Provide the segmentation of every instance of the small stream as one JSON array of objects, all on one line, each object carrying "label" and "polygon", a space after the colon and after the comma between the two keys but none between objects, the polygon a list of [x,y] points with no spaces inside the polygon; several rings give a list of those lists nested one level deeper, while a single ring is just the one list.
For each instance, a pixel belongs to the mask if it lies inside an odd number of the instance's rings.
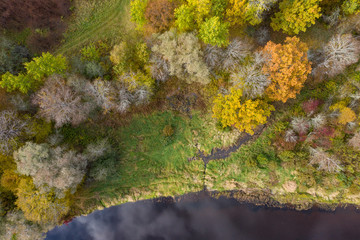
[{"label": "small stream", "polygon": [[67,225],[63,225],[52,230],[47,233],[47,240],[283,240],[355,240],[360,239],[360,212],[352,207],[346,208],[339,208],[333,212],[322,211],[316,208],[306,211],[299,211],[273,208],[259,207],[253,205],[240,203],[234,199],[223,198],[215,199],[208,196],[203,196],[195,200],[187,199],[176,202],[170,200],[160,201],[148,200],[111,207],[100,211],[96,211],[87,216],[82,216],[75,219]]}]

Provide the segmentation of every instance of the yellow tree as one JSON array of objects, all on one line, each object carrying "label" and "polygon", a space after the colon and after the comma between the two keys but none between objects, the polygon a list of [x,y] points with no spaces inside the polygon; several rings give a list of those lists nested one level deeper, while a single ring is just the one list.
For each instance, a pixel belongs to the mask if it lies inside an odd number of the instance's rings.
[{"label": "yellow tree", "polygon": [[296,94],[298,94],[307,78],[308,75],[311,71],[311,64],[307,58],[307,52],[308,48],[305,43],[303,43],[296,37],[287,37],[284,44],[276,44],[270,41],[263,49],[264,56],[269,56],[269,60],[264,65],[263,70],[264,74],[267,74],[271,80],[271,83],[265,91],[271,100],[286,102],[290,98],[296,98]]},{"label": "yellow tree", "polygon": [[231,25],[240,25],[244,24],[246,15],[245,17],[245,15],[247,6],[247,0],[229,0],[229,4],[227,9],[226,12],[226,16]]},{"label": "yellow tree", "polygon": [[283,0],[279,5],[280,11],[276,13],[274,18],[272,18],[271,27],[277,31],[281,29],[286,33],[292,35],[297,34],[301,31],[305,32],[307,27],[309,27],[314,24],[315,24],[315,20],[321,16],[321,9],[319,5],[320,0]]},{"label": "yellow tree", "polygon": [[25,178],[20,180],[17,191],[17,196],[18,198],[16,202],[17,206],[23,211],[26,219],[32,221],[45,224],[50,223],[57,223],[66,215],[69,210],[69,201],[65,198],[61,199],[55,198],[55,194],[51,193],[43,193],[38,190],[33,183],[32,178]]},{"label": "yellow tree", "polygon": [[223,127],[232,126],[236,128],[241,132],[245,132],[250,134],[254,134],[254,130],[258,125],[266,123],[268,117],[270,116],[271,112],[275,110],[274,107],[261,100],[247,100],[243,102],[241,100],[242,94],[242,90],[238,89],[231,89],[231,93],[227,95],[220,94],[214,99],[213,106],[213,117],[219,120]]}]

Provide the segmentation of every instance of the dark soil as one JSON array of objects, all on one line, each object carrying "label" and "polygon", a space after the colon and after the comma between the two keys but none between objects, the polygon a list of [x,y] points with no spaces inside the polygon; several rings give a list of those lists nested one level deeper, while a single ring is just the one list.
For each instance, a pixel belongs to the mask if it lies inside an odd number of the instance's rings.
[{"label": "dark soil", "polygon": [[[32,33],[28,40],[29,47],[34,51],[46,51],[50,49],[62,39],[62,34],[66,28],[66,25],[63,19],[71,14],[70,7],[70,0],[0,0],[0,27],[6,30],[20,31],[26,28],[31,28]],[[42,32],[34,31],[41,28]]]}]

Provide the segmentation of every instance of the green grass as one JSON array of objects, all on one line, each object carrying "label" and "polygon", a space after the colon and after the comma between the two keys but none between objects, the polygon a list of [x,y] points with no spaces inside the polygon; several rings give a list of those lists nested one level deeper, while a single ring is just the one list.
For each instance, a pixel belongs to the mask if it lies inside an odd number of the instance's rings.
[{"label": "green grass", "polygon": [[75,9],[74,18],[70,22],[69,28],[65,35],[65,39],[61,45],[57,49],[55,53],[69,55],[81,49],[86,44],[100,40],[106,39],[111,41],[121,37],[127,30],[132,28],[132,24],[128,18],[128,8],[130,0],[108,0],[100,1],[96,0],[88,1],[94,4],[90,4],[86,1],[76,0],[78,9]]},{"label": "green grass", "polygon": [[[111,206],[125,202],[156,197],[180,195],[186,193],[199,191],[203,189],[204,165],[201,159],[189,162],[188,159],[195,156],[198,149],[210,151],[213,147],[222,147],[231,145],[236,139],[232,133],[221,133],[222,138],[214,138],[220,131],[216,129],[214,120],[209,121],[211,116],[206,114],[202,115],[194,111],[192,119],[169,112],[156,112],[147,116],[139,115],[135,117],[129,125],[121,128],[109,129],[108,134],[109,139],[117,153],[116,162],[107,166],[99,166],[99,170],[93,169],[89,171],[99,171],[105,168],[114,168],[111,174],[105,179],[98,181],[94,181],[77,193],[77,197],[79,201],[75,201],[75,214],[87,212],[102,206]],[[167,138],[162,132],[166,125],[172,125],[175,134]]]}]

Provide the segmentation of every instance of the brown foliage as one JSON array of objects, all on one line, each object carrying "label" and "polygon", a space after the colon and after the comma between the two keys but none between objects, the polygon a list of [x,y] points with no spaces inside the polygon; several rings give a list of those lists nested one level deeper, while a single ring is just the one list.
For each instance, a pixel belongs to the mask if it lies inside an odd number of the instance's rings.
[{"label": "brown foliage", "polygon": [[174,18],[174,9],[176,8],[176,4],[172,1],[164,0],[150,0],[145,11],[145,18],[147,19],[148,23],[152,29],[153,28],[156,32],[164,31],[168,29]]}]

